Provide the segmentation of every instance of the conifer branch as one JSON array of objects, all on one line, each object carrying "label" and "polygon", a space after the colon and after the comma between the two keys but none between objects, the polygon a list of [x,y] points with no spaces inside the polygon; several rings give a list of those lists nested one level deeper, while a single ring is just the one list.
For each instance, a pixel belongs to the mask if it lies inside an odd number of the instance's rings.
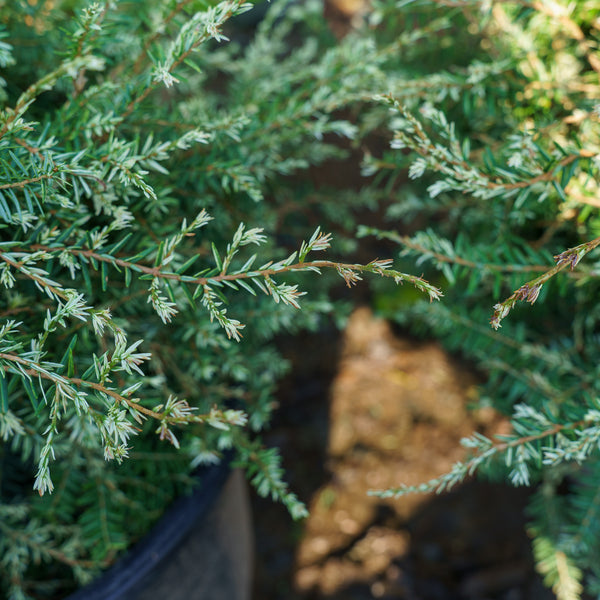
[{"label": "conifer branch", "polygon": [[[143,47],[133,65],[132,69],[134,73],[139,74],[143,63],[147,57],[147,53],[153,43],[159,39],[162,34],[161,31],[155,31],[145,40]],[[184,9],[194,0],[180,0],[172,9],[169,14],[162,19],[161,24],[161,30],[164,30],[172,22],[175,17],[184,11]]]},{"label": "conifer branch", "polygon": [[374,235],[379,239],[388,239],[417,252],[419,255],[431,257],[440,262],[462,266],[477,270],[486,270],[504,273],[513,273],[543,271],[547,271],[547,267],[542,265],[522,265],[504,264],[500,263],[496,264],[483,261],[477,262],[467,259],[455,254],[448,255],[433,251],[425,246],[416,242],[408,236],[392,231],[384,231],[373,228],[362,226],[359,231],[359,235]]},{"label": "conifer branch", "polygon": [[565,431],[572,431],[583,425],[587,421],[583,420],[571,423],[558,423],[543,431],[521,437],[511,436],[511,439],[494,443],[483,436],[477,434],[472,438],[463,440],[463,444],[467,447],[474,447],[478,453],[465,462],[456,462],[450,472],[418,485],[403,485],[399,487],[382,490],[369,490],[369,495],[384,498],[397,498],[410,493],[424,493],[448,491],[461,482],[468,476],[475,474],[478,468],[489,461],[496,455],[505,453],[510,450],[517,449],[533,442],[554,436]]},{"label": "conifer branch", "polygon": [[[161,404],[154,410],[149,409],[127,395],[120,393],[104,384],[81,378],[65,376],[51,371],[47,367],[13,354],[0,352],[0,359],[21,365],[26,368],[16,368],[16,372],[32,377],[38,377],[59,385],[70,385],[74,388],[89,388],[111,398],[118,404],[124,404],[138,414],[137,418],[141,415],[169,425],[185,425],[195,423],[224,424],[232,422],[238,424],[244,424],[245,418],[239,411],[229,411],[213,410],[205,414],[195,414],[184,401],[177,401],[179,404],[177,410],[172,411],[168,402],[166,412]],[[0,366],[6,372],[13,371],[15,367],[6,364]]]},{"label": "conifer branch", "polygon": [[554,257],[557,264],[535,279],[523,285],[508,298],[502,302],[494,306],[494,312],[490,322],[494,329],[498,329],[502,320],[505,318],[519,301],[525,301],[534,304],[537,299],[544,284],[558,273],[562,271],[567,267],[572,271],[582,258],[587,254],[600,245],[600,237],[569,249]]},{"label": "conifer branch", "polygon": [[226,4],[225,10],[221,14],[215,15],[217,19],[199,35],[197,35],[195,40],[184,50],[179,52],[165,68],[160,71],[161,78],[154,78],[140,94],[130,101],[120,116],[121,121],[126,120],[147,97],[154,91],[161,81],[170,82],[174,82],[173,72],[201,45],[212,38],[219,39],[223,39],[220,32],[222,25],[242,7],[244,6],[246,0],[230,0],[227,2],[223,2],[214,8],[218,8]]}]

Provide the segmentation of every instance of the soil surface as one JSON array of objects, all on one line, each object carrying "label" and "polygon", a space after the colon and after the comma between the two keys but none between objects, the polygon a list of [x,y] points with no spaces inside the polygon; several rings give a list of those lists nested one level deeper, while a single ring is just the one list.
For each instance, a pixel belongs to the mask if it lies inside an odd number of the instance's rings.
[{"label": "soil surface", "polygon": [[286,352],[294,364],[293,374],[280,389],[280,407],[265,442],[281,449],[289,483],[311,510],[309,519],[294,524],[284,509],[267,500],[253,499],[257,549],[254,600],[361,600],[380,598],[415,600],[544,600],[554,598],[534,572],[523,512],[528,490],[471,481],[443,495],[415,495],[383,500],[367,494],[371,490],[424,482],[444,472],[466,455],[458,441],[476,430],[488,435],[508,431],[509,423],[491,409],[466,410],[477,397],[476,375],[444,352],[438,344],[396,336],[386,322],[375,318],[367,308],[355,311],[341,339],[332,332],[296,340]]}]

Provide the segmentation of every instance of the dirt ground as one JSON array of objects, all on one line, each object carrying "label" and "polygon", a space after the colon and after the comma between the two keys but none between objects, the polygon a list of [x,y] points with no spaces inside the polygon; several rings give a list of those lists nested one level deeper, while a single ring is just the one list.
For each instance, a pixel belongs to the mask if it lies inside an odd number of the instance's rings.
[{"label": "dirt ground", "polygon": [[508,423],[491,410],[468,411],[466,406],[477,398],[476,375],[444,352],[438,344],[397,336],[386,322],[375,318],[367,308],[355,311],[341,339],[331,332],[305,338],[286,351],[295,365],[293,374],[282,387],[276,420],[265,441],[281,448],[290,484],[310,509],[310,518],[295,525],[282,507],[257,498],[254,502],[257,548],[254,600],[364,600],[373,598],[417,600],[543,600],[553,598],[533,570],[529,541],[525,533],[523,512],[528,491],[507,486],[469,482],[441,496],[411,495],[395,500],[382,500],[367,494],[368,490],[426,481],[449,469],[453,463],[465,456],[459,440],[477,430],[487,435],[507,431]]}]

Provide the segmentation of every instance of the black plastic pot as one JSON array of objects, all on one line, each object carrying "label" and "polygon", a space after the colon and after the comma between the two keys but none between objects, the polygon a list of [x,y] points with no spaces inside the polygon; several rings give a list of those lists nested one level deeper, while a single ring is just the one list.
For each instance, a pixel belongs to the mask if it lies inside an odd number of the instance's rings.
[{"label": "black plastic pot", "polygon": [[127,554],[94,583],[69,596],[68,600],[250,600],[253,548],[252,527],[247,486],[243,473],[230,469],[227,463],[207,468],[201,474],[201,486],[190,496],[177,500],[152,531]]}]

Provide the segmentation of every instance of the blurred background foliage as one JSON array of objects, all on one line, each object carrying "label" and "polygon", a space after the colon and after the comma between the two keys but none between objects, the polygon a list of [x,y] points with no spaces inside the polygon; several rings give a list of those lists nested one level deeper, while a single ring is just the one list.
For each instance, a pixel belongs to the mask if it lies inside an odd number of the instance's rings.
[{"label": "blurred background foliage", "polygon": [[[247,260],[256,252],[256,266],[285,260],[317,227],[334,233],[333,253],[366,262],[389,252],[400,270],[423,276],[444,291],[439,303],[409,285],[394,288],[384,279],[370,283],[373,302],[382,314],[417,333],[435,337],[476,364],[485,376],[478,401],[512,416],[514,433],[501,439],[470,438],[472,458],[419,490],[444,489],[478,470],[488,476],[538,486],[530,513],[534,550],[540,571],[561,600],[600,593],[597,559],[600,497],[596,483],[600,418],[598,395],[598,193],[600,90],[600,16],[595,1],[377,0],[348,7],[332,1],[324,9],[343,14],[341,26],[333,27],[320,2],[276,2],[248,7],[238,3],[45,0],[0,2],[1,125],[0,248],[4,262],[1,347],[2,505],[0,509],[2,586],[10,599],[48,595],[88,580],[149,526],[174,495],[187,487],[192,467],[216,460],[231,446],[260,491],[284,502],[297,517],[305,510],[283,482],[279,457],[263,447],[257,433],[268,424],[277,380],[286,368],[273,343],[275,336],[342,322],[351,306],[334,273],[301,273],[285,280],[309,291],[299,312],[288,302],[225,288],[220,279],[229,256],[237,273],[251,273]],[[119,417],[109,394],[97,389],[90,423],[78,417],[83,399],[73,385],[73,406],[57,395],[58,376],[94,377],[103,385],[113,376],[120,391],[141,381],[139,405],[158,414],[175,393],[208,418],[177,427],[178,412],[170,414],[181,447],[178,452],[152,434],[157,422],[146,420],[121,466],[105,461],[98,433],[110,422],[124,436],[137,408]],[[112,309],[105,323],[114,338],[122,333],[152,355],[140,379],[126,350],[83,321],[84,304],[91,312]],[[196,301],[193,282],[141,275],[130,267],[138,263],[204,281],[229,313],[211,306],[208,291]],[[51,464],[55,493],[41,497],[31,494],[36,463]],[[246,324],[241,344],[221,332],[218,316],[235,330],[234,319]],[[53,387],[30,373],[41,365],[54,373]],[[55,285],[84,295],[66,311],[71,292],[47,293]],[[346,177],[334,181],[332,163],[345,164]],[[185,229],[204,209],[214,218]],[[240,222],[246,225],[243,245],[233,242]],[[390,496],[416,490],[400,487],[379,492]],[[27,362],[28,373],[16,366],[15,352]],[[140,529],[126,528],[133,510]],[[148,281],[158,281],[148,303]],[[97,359],[104,354],[111,363],[105,370]],[[278,293],[290,300],[291,290],[281,286]]]}]

